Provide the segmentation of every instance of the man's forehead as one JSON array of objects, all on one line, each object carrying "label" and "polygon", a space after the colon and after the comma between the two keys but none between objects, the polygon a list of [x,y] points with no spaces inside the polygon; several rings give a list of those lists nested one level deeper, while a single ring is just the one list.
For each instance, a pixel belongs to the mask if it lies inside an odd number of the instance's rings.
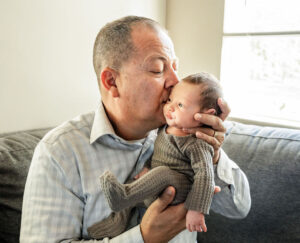
[{"label": "man's forehead", "polygon": [[132,39],[134,44],[137,49],[138,52],[145,53],[148,59],[149,58],[151,59],[149,60],[162,59],[160,60],[166,59],[177,60],[177,58],[175,54],[173,43],[169,36],[162,30],[159,29],[155,30],[147,28],[141,28],[137,27],[133,29],[132,34]]}]

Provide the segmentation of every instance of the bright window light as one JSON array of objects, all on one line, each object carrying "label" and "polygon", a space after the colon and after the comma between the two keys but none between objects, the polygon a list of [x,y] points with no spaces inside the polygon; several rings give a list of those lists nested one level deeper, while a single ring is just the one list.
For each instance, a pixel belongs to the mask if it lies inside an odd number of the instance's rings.
[{"label": "bright window light", "polygon": [[225,3],[224,30],[221,67],[221,81],[224,88],[225,97],[232,109],[231,116],[238,118],[265,121],[273,123],[290,124],[293,126],[300,127],[300,16],[300,0],[227,0]]}]

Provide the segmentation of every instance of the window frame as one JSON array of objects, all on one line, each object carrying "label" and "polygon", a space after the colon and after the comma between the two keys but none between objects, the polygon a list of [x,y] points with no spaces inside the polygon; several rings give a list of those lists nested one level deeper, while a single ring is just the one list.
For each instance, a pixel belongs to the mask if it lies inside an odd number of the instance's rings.
[{"label": "window frame", "polygon": [[[230,114],[227,120],[239,122],[247,124],[266,126],[280,127],[287,128],[300,129],[300,121],[293,121],[281,119],[272,118],[259,116],[260,115],[245,115],[237,114],[239,115],[234,114],[234,115]],[[225,7],[226,3],[225,2],[224,9],[223,31],[222,36],[222,51],[223,49],[223,42],[224,38],[229,37],[245,37],[268,36],[286,36],[299,35],[300,37],[300,30],[298,31],[272,31],[250,32],[226,32],[224,31],[225,15]],[[222,67],[223,55],[221,55],[220,68]],[[221,72],[220,75],[221,77]]]}]

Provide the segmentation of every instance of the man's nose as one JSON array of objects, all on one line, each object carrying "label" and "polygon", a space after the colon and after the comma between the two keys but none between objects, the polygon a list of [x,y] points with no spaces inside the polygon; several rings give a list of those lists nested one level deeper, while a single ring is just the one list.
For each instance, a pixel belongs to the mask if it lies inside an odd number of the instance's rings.
[{"label": "man's nose", "polygon": [[165,82],[165,88],[167,89],[172,87],[178,83],[179,81],[179,79],[177,75],[177,72],[172,69],[169,72]]}]

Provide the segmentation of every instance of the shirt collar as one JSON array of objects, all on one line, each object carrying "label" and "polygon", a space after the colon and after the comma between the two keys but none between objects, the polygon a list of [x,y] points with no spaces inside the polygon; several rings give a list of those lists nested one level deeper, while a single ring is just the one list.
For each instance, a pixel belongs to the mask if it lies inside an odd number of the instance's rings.
[{"label": "shirt collar", "polygon": [[101,102],[95,112],[95,114],[93,123],[90,138],[90,144],[94,143],[97,139],[104,135],[108,135],[108,134],[117,136],[108,117],[105,111],[103,103]]}]

